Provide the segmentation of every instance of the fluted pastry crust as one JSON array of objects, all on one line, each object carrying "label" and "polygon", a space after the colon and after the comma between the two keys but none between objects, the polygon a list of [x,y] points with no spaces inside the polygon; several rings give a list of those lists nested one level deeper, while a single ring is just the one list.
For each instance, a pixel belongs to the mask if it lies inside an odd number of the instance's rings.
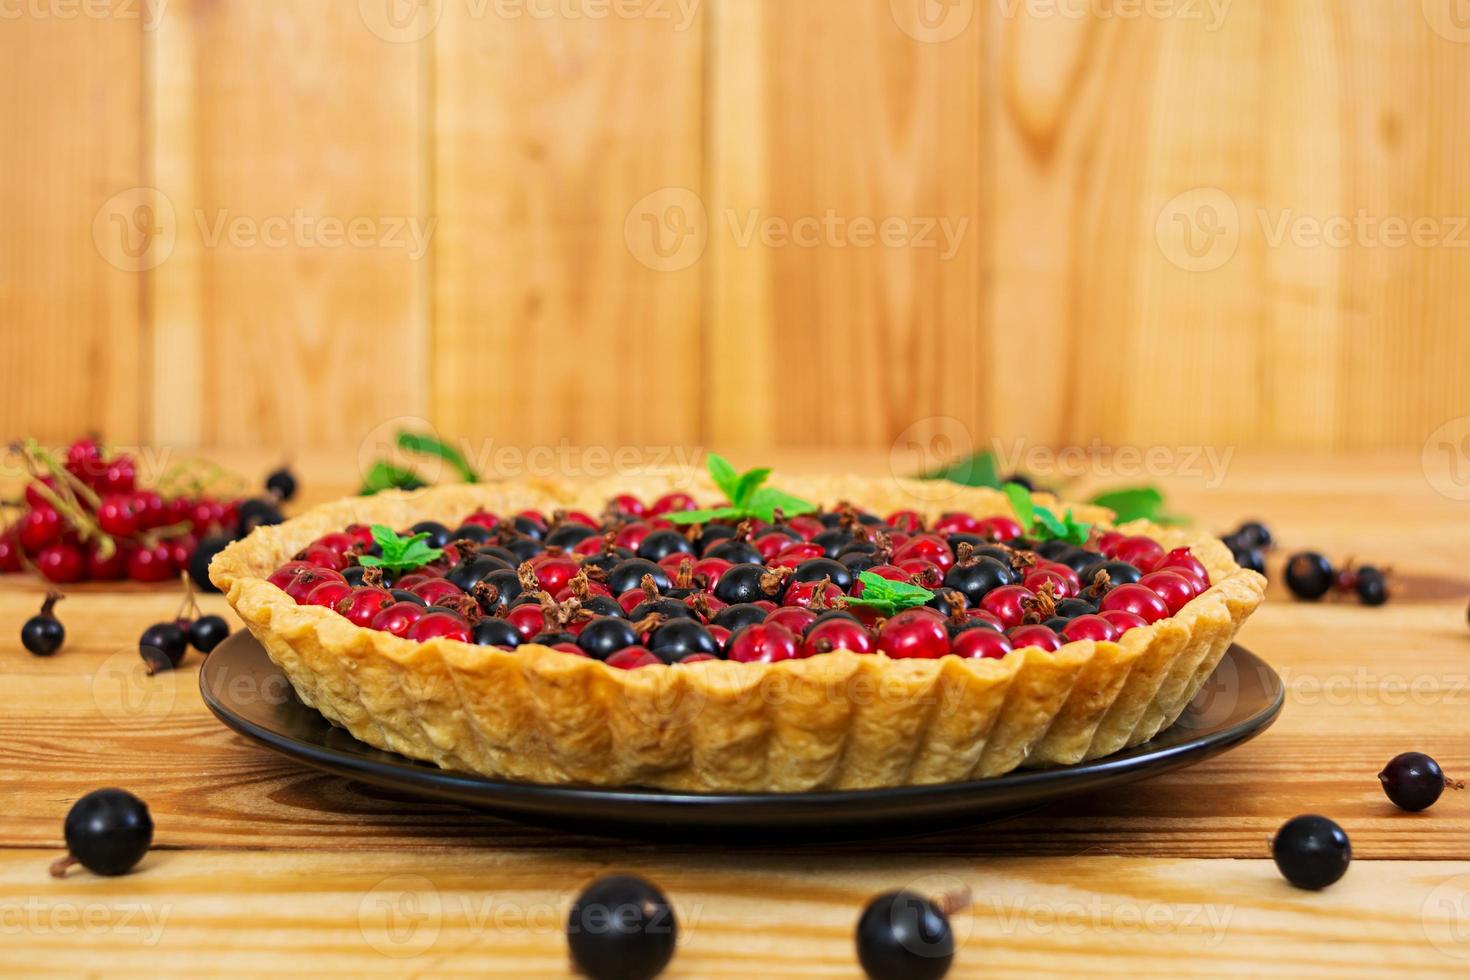
[{"label": "fluted pastry crust", "polygon": [[[653,787],[689,791],[799,791],[927,784],[1001,775],[1016,768],[1072,764],[1141,743],[1172,724],[1214,670],[1242,623],[1263,599],[1265,579],[1236,565],[1225,545],[1206,535],[1137,521],[1120,529],[1156,538],[1165,548],[1188,546],[1210,572],[1213,586],[1171,618],[1127,632],[1117,643],[1070,642],[1054,653],[1026,647],[998,660],[901,660],[844,651],[774,664],[711,662],[625,671],[532,644],[508,652],[441,639],[420,643],[359,627],[326,608],[299,605],[265,579],[315,538],[354,523],[379,523],[402,529],[423,520],[455,521],[482,507],[495,513],[566,508],[599,512],[617,492],[652,498],[671,488],[668,477],[644,476],[602,481],[533,479],[354,498],[319,507],[280,526],[261,528],[216,556],[210,575],[306,703],[365,743],[450,769],[531,782]],[[995,491],[897,479],[777,476],[772,484],[828,506],[846,500],[878,513],[911,507],[933,517],[946,510],[1013,515],[1005,496]],[[702,476],[686,487],[702,501],[719,499],[719,492]],[[1079,505],[1078,517],[1107,525],[1109,511]]]}]

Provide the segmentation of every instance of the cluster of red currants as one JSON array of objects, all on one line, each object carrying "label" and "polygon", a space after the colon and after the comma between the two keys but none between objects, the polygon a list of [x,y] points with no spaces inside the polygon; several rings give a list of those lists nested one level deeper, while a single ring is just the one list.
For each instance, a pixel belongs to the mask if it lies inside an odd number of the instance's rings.
[{"label": "cluster of red currants", "polygon": [[155,490],[139,487],[135,458],[124,453],[107,454],[97,441],[86,437],[73,443],[61,454],[54,454],[32,443],[17,447],[31,474],[17,518],[0,535],[0,573],[15,573],[30,567],[53,583],[132,580],[151,584],[171,580],[186,568],[201,537],[220,527],[235,527],[240,502],[201,495],[184,495],[167,498]]},{"label": "cluster of red currants", "polygon": [[849,506],[770,522],[753,519],[680,527],[669,515],[696,508],[687,494],[670,494],[649,505],[628,496],[615,498],[601,519],[579,512],[469,515],[456,530],[432,521],[407,529],[434,552],[417,566],[382,567],[383,540],[397,553],[407,537],[358,524],[313,542],[269,579],[299,603],[331,608],[356,624],[420,641],[441,637],[508,649],[532,642],[625,668],[723,659],[741,662],[777,662],[842,649],[899,658],[998,658],[1024,646],[1053,651],[1072,640],[1107,641],[1176,613],[1210,586],[1209,573],[1188,549],[1167,550],[1151,538],[1095,532],[1086,545],[1026,539],[1018,522],[1006,517],[945,514],[930,525],[914,510],[879,517]]}]

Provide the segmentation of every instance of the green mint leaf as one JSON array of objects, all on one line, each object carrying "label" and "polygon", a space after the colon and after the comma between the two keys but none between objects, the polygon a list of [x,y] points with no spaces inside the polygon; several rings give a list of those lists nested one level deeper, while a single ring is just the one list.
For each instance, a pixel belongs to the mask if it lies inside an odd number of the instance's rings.
[{"label": "green mint leaf", "polygon": [[359,491],[359,496],[372,496],[387,490],[414,490],[422,488],[427,485],[413,471],[396,466],[386,461],[380,460],[373,465],[365,476],[363,484]]},{"label": "green mint leaf", "polygon": [[773,488],[762,487],[754,493],[744,506],[747,515],[757,517],[768,522],[775,521],[775,511],[779,509],[785,518],[814,512],[818,509],[816,505],[803,499]]},{"label": "green mint leaf", "polygon": [[1116,522],[1121,524],[1140,519],[1160,524],[1170,524],[1185,523],[1184,519],[1167,513],[1164,508],[1164,494],[1152,485],[1131,488],[1122,488],[1098,494],[1091,500],[1093,504],[1110,509],[1114,512]]},{"label": "green mint leaf", "polygon": [[723,457],[714,453],[709,453],[707,459],[707,466],[709,474],[714,482],[725,494],[727,499],[733,504],[737,502],[737,485],[739,477],[732,465]]},{"label": "green mint leaf", "polygon": [[1045,507],[1035,506],[1033,512],[1037,528],[1050,538],[1064,538],[1067,534],[1067,529],[1065,525],[1052,511]]},{"label": "green mint leaf", "polygon": [[1008,483],[1002,488],[1016,513],[1017,519],[1021,525],[1024,533],[1030,534],[1036,522],[1035,510],[1030,491],[1020,484],[1016,483]]},{"label": "green mint leaf", "polygon": [[716,521],[742,518],[746,515],[742,509],[734,507],[717,508],[668,513],[663,516],[671,522],[677,525],[685,525],[700,524]]},{"label": "green mint leaf", "polygon": [[739,507],[745,507],[752,497],[771,474],[770,468],[758,468],[747,471],[739,477],[735,486],[735,494],[731,499],[732,506]]},{"label": "green mint leaf", "polygon": [[479,476],[460,452],[453,447],[434,437],[401,430],[397,436],[397,442],[400,448],[410,452],[437,457],[455,469],[463,481],[469,483],[479,483]]},{"label": "green mint leaf", "polygon": [[376,567],[391,571],[404,571],[419,568],[439,559],[444,551],[424,544],[429,535],[423,533],[407,537],[398,536],[392,529],[382,525],[372,525],[371,532],[375,541],[382,550],[381,556],[361,556],[358,563],[366,567]]},{"label": "green mint leaf", "polygon": [[930,480],[947,480],[964,486],[1000,489],[1002,485],[996,460],[994,454],[988,451],[982,451],[920,475],[919,479]]},{"label": "green mint leaf", "polygon": [[872,608],[891,607],[890,615],[898,610],[925,605],[934,598],[935,594],[929,590],[909,583],[893,581],[870,572],[863,572],[858,576],[864,587],[862,596],[847,600],[851,604],[856,604]]}]

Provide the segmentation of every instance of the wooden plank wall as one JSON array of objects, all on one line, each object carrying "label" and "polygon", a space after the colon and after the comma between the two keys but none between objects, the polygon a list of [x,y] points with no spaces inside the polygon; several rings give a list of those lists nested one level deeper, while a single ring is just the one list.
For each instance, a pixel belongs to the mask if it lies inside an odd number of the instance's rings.
[{"label": "wooden plank wall", "polygon": [[1214,0],[1140,3],[1114,0],[649,0],[630,4],[367,0],[170,0],[161,13],[138,0],[85,8],[43,0],[0,20],[0,58],[13,76],[0,104],[0,431],[60,438],[95,428],[120,441],[295,448],[351,445],[396,416],[427,418],[447,433],[518,443],[825,445],[884,451],[999,435],[1052,443],[1417,446],[1444,421],[1470,414],[1470,228],[1470,31],[1451,0]]}]

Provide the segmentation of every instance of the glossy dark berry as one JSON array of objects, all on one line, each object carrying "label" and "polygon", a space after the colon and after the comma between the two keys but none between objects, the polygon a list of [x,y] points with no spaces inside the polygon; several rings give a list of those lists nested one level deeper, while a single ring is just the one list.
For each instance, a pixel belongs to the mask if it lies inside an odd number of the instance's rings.
[{"label": "glossy dark berry", "polygon": [[1274,543],[1272,534],[1264,524],[1256,521],[1251,521],[1242,524],[1232,536],[1238,543],[1247,548],[1267,550],[1272,547]]},{"label": "glossy dark berry", "polygon": [[1075,618],[1079,616],[1097,614],[1099,605],[1086,599],[1080,598],[1068,598],[1057,602],[1055,615],[1069,619]]},{"label": "glossy dark berry", "polygon": [[959,563],[950,568],[944,579],[944,585],[963,594],[970,606],[978,606],[985,595],[999,587],[1016,583],[1016,577],[1009,566],[991,557],[983,557],[967,562]]},{"label": "glossy dark berry", "polygon": [[408,590],[400,589],[389,590],[395,601],[411,603],[421,607],[428,607],[428,602],[416,593]]},{"label": "glossy dark berry", "polygon": [[633,558],[618,563],[607,574],[606,585],[615,597],[636,588],[640,587],[645,576],[652,576],[655,584],[661,591],[672,588],[672,582],[665,569],[647,559]]},{"label": "glossy dark berry", "polygon": [[64,644],[66,633],[64,627],[54,613],[55,606],[63,597],[60,593],[51,592],[47,596],[39,613],[28,620],[23,626],[21,632],[21,641],[25,649],[36,656],[50,656],[56,653]]},{"label": "glossy dark berry", "polygon": [[607,617],[592,620],[583,628],[577,639],[578,646],[593,659],[603,660],[621,650],[638,644],[639,635],[629,620]]},{"label": "glossy dark berry", "polygon": [[667,619],[696,619],[697,615],[691,607],[674,597],[680,590],[674,590],[671,594],[640,603],[630,611],[627,618],[631,621],[636,622],[654,614],[660,615]]},{"label": "glossy dark berry", "polygon": [[1285,576],[1288,587],[1296,597],[1306,600],[1318,600],[1333,587],[1336,575],[1330,562],[1322,555],[1310,552],[1304,552],[1292,556],[1286,565]]},{"label": "glossy dark berry", "polygon": [[651,652],[667,663],[673,663],[691,654],[707,654],[718,657],[720,650],[719,644],[705,627],[693,619],[676,619],[660,627],[652,633],[648,646]]},{"label": "glossy dark berry", "polygon": [[572,906],[567,923],[567,937],[572,960],[578,970],[590,980],[649,980],[662,972],[674,956],[677,939],[677,921],[669,901],[654,885],[636,876],[617,875],[601,878],[585,889]]},{"label": "glossy dark berry", "polygon": [[1233,560],[1241,567],[1265,575],[1267,571],[1266,561],[1264,555],[1259,549],[1238,546],[1232,548]]},{"label": "glossy dark berry", "polygon": [[452,539],[452,532],[448,527],[441,523],[434,521],[422,521],[410,527],[408,531],[409,535],[425,534],[429,535],[423,542],[432,548],[444,548]]},{"label": "glossy dark berry", "polygon": [[1436,802],[1446,787],[1447,780],[1439,764],[1432,758],[1422,753],[1406,752],[1395,757],[1388,763],[1378,777],[1385,793],[1395,806],[1408,811],[1422,811]]},{"label": "glossy dark berry", "polygon": [[523,637],[513,624],[504,619],[488,617],[477,622],[472,628],[472,638],[475,645],[503,647],[513,649],[521,644]]},{"label": "glossy dark berry", "polygon": [[673,530],[658,530],[648,535],[640,544],[637,550],[638,557],[657,562],[671,555],[680,553],[693,555],[695,551],[694,545],[680,532]]},{"label": "glossy dark berry", "polygon": [[1389,591],[1386,576],[1381,570],[1373,566],[1362,566],[1356,571],[1355,591],[1361,603],[1367,606],[1380,606],[1389,602]]},{"label": "glossy dark berry", "polygon": [[816,558],[800,563],[793,572],[792,581],[801,582],[816,582],[826,578],[844,592],[851,589],[854,579],[854,574],[848,566],[830,558]]},{"label": "glossy dark berry", "polygon": [[726,570],[713,590],[714,595],[721,601],[733,605],[775,599],[776,593],[767,591],[765,586],[769,584],[769,570],[763,565],[757,562],[737,564]]},{"label": "glossy dark berry", "polygon": [[543,540],[548,548],[557,548],[570,549],[598,533],[595,529],[576,521],[566,521],[547,533]]},{"label": "glossy dark berry", "polygon": [[210,535],[202,539],[195,548],[188,562],[188,573],[196,588],[203,592],[216,593],[220,591],[209,578],[209,567],[215,556],[231,544],[233,539],[225,535]]},{"label": "glossy dark berry", "polygon": [[752,625],[763,622],[767,614],[766,610],[749,602],[726,606],[713,617],[712,623],[735,632],[745,626]]},{"label": "glossy dark berry", "polygon": [[938,980],[949,971],[954,956],[955,941],[947,915],[933,901],[912,892],[900,891],[881,895],[869,903],[858,922],[856,936],[858,959],[866,975],[873,980]]},{"label": "glossy dark berry", "polygon": [[200,617],[192,622],[188,631],[188,642],[200,652],[208,654],[227,638],[231,632],[228,622],[218,615],[209,615]]},{"label": "glossy dark berry", "polygon": [[853,543],[854,539],[852,533],[838,528],[834,528],[817,534],[811,539],[811,543],[823,549],[827,557],[834,559]]},{"label": "glossy dark berry", "polygon": [[284,516],[275,504],[269,501],[258,499],[250,499],[241,504],[238,510],[236,531],[237,537],[244,537],[260,526],[269,526],[284,523]]},{"label": "glossy dark berry", "polygon": [[175,622],[155,624],[144,631],[139,640],[139,649],[142,659],[148,664],[149,673],[176,668],[182,662],[188,646],[188,638],[184,629]]},{"label": "glossy dark berry", "polygon": [[1111,585],[1114,586],[1137,583],[1142,577],[1141,571],[1136,567],[1124,561],[1116,560],[1102,560],[1088,565],[1079,575],[1084,588],[1091,587],[1099,572],[1106,572]]},{"label": "glossy dark berry", "polygon": [[446,579],[463,591],[468,592],[492,573],[498,571],[509,571],[514,575],[514,570],[507,561],[489,555],[480,554],[466,558],[448,572]]},{"label": "glossy dark berry", "polygon": [[719,558],[736,565],[752,563],[759,564],[764,560],[759,551],[747,542],[733,539],[719,542],[714,545],[705,552],[703,557]]},{"label": "glossy dark berry", "polygon": [[1272,842],[1273,858],[1283,876],[1293,885],[1299,888],[1314,890],[1325,888],[1340,879],[1347,870],[1351,860],[1351,846],[1347,836],[1340,826],[1328,818],[1317,815],[1302,815],[1289,820],[1277,833]]},{"label": "glossy dark berry", "polygon": [[64,822],[64,836],[70,857],[52,865],[52,874],[60,876],[74,860],[94,873],[109,876],[121,875],[133,868],[146,853],[152,841],[153,823],[146,804],[130,793],[120,789],[100,789],[87,794],[72,806]]},{"label": "glossy dark berry", "polygon": [[281,502],[288,502],[294,498],[298,489],[298,482],[292,471],[287,467],[282,467],[269,474],[265,481],[265,489]]}]

